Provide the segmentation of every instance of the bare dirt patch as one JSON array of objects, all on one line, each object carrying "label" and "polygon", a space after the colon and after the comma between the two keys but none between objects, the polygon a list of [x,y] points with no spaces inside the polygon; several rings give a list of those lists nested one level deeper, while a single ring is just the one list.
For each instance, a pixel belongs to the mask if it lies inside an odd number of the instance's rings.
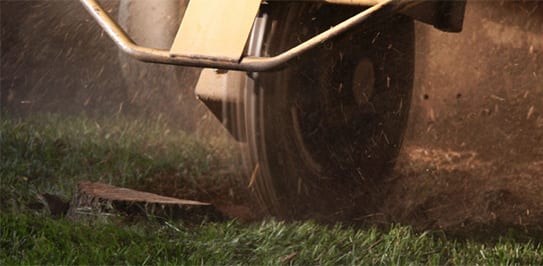
[{"label": "bare dirt patch", "polygon": [[511,227],[541,230],[541,221],[543,221],[543,171],[543,161],[529,161],[521,163],[512,163],[505,166],[500,162],[481,160],[478,154],[472,151],[464,151],[460,152],[452,150],[431,149],[412,146],[405,148],[405,157],[398,163],[398,172],[396,179],[392,180],[382,210],[393,221],[412,225],[420,229],[468,230],[472,227],[481,225]]}]

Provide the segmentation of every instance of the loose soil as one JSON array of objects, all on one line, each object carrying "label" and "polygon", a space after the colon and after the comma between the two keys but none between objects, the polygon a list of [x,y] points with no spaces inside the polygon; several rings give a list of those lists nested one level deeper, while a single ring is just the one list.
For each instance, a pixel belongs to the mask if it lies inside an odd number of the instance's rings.
[{"label": "loose soil", "polygon": [[543,160],[504,164],[501,160],[481,160],[477,152],[448,150],[414,146],[409,146],[404,149],[405,153],[398,165],[398,171],[387,187],[387,195],[380,210],[392,221],[412,225],[419,229],[468,230],[485,225],[491,227],[513,227],[540,231],[542,229],[543,213]]},{"label": "loose soil", "polygon": [[392,220],[422,228],[461,230],[473,227],[514,227],[541,230],[543,226],[543,127],[543,39],[543,7],[542,3],[525,1],[521,2],[505,1],[500,4],[478,1],[467,4],[464,31],[460,34],[450,34],[434,31],[426,27],[418,27],[417,78],[410,124],[402,155],[399,159],[396,171],[387,187],[387,195],[381,211],[389,216]]}]

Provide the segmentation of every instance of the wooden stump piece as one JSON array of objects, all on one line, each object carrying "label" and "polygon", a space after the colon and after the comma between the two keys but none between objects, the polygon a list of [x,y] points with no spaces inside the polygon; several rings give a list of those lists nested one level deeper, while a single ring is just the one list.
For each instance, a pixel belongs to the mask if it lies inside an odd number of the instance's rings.
[{"label": "wooden stump piece", "polygon": [[175,198],[163,196],[152,193],[114,186],[102,183],[96,183],[85,181],[78,182],[77,190],[72,199],[68,213],[69,217],[77,219],[96,216],[104,217],[109,216],[152,216],[166,218],[179,218],[190,221],[197,222],[207,218],[215,219],[221,216],[210,203]]}]

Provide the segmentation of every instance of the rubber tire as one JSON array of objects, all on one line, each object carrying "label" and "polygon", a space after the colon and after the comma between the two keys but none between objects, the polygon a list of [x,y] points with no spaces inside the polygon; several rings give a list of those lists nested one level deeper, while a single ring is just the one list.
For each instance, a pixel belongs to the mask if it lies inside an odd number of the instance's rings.
[{"label": "rubber tire", "polygon": [[[343,216],[352,208],[364,203],[358,202],[367,187],[390,171],[398,155],[407,123],[413,83],[414,61],[414,31],[412,19],[399,15],[392,17],[372,19],[352,32],[343,35],[300,57],[283,70],[277,72],[257,74],[253,88],[247,89],[245,97],[245,123],[248,139],[245,157],[251,177],[251,185],[260,204],[269,214],[282,218],[334,217]],[[271,3],[266,7],[269,21],[263,48],[265,55],[274,55],[324,30],[359,11],[351,7],[300,3],[277,4]],[[363,60],[369,59],[373,65],[374,81],[373,95],[362,105],[357,104],[352,89],[353,69]],[[349,119],[339,119],[338,106],[350,107]]]},{"label": "rubber tire", "polygon": [[[196,98],[194,94],[194,88],[199,75],[200,69],[167,65],[153,64],[138,61],[120,52],[119,58],[123,75],[127,85],[127,101],[133,108],[135,114],[144,115],[153,119],[164,119],[188,131],[194,131],[199,117],[204,115],[206,110]],[[173,41],[188,0],[164,0],[158,1],[136,0],[121,0],[119,4],[119,23],[132,39],[139,45],[160,49],[169,49]]]}]

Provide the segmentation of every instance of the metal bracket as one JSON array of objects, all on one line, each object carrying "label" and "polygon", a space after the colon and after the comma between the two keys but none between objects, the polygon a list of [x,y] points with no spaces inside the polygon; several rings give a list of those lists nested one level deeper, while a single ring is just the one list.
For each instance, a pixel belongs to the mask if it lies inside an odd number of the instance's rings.
[{"label": "metal bracket", "polygon": [[384,12],[393,12],[403,7],[403,4],[412,2],[403,0],[383,0],[363,11],[327,30],[292,48],[272,57],[259,57],[247,56],[243,57],[237,63],[219,58],[201,58],[188,55],[171,55],[169,50],[162,50],[139,46],[132,41],[123,30],[111,17],[103,8],[97,0],[80,0],[86,9],[115,43],[126,53],[135,58],[142,61],[169,64],[210,68],[247,71],[247,72],[254,72],[267,71],[277,69],[292,59],[334,37],[350,29],[371,17]]}]

